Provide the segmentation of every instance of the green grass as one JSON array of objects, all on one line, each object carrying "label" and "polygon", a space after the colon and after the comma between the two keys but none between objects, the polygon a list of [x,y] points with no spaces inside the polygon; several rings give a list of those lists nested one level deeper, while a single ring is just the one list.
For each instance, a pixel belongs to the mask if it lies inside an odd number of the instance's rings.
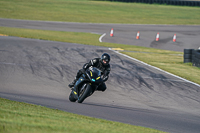
[{"label": "green grass", "polygon": [[122,52],[125,54],[147,63],[149,64],[157,67],[176,75],[194,82],[200,84],[200,68],[192,66],[192,63],[183,63],[183,54],[179,54],[174,52],[175,53],[161,53],[157,52],[153,53],[142,53],[126,52]]},{"label": "green grass", "polygon": [[137,46],[120,44],[109,43],[105,43],[105,42],[100,43],[98,39],[99,39],[100,35],[88,33],[72,32],[55,31],[41,30],[24,29],[16,28],[0,27],[0,34],[29,38],[58,41],[65,42],[76,43],[88,45],[92,45],[99,46],[115,48],[121,48],[125,50],[126,51],[135,51],[133,52],[122,52],[132,57],[140,60],[145,62],[149,64],[160,68],[164,70],[179,76],[194,82],[200,84],[200,68],[196,67],[193,67],[192,64],[188,63],[183,63],[183,52],[179,52],[166,50],[150,48]]},{"label": "green grass", "polygon": [[162,5],[131,3],[110,2],[100,1],[78,0],[0,0],[0,17],[3,18],[28,19],[26,20],[41,20],[56,21],[79,22],[104,23],[114,23],[147,24],[192,24],[190,25],[196,24],[200,24],[200,8],[198,7],[171,6]]},{"label": "green grass", "polygon": [[18,133],[16,132],[25,133],[61,133],[116,133],[163,133],[160,131],[152,129],[136,126],[121,123],[117,122],[108,121],[101,119],[94,118],[70,113],[54,109],[50,109],[42,106],[38,106],[30,104],[17,102],[8,100],[1,98],[0,99],[0,132],[3,133]]}]

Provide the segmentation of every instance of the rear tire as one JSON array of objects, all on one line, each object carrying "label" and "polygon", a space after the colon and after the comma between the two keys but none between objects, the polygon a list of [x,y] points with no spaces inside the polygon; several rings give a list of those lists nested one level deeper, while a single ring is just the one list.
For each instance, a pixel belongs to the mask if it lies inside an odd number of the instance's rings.
[{"label": "rear tire", "polygon": [[184,63],[189,63],[193,61],[190,59],[184,59]]},{"label": "rear tire", "polygon": [[88,95],[89,97],[90,92],[91,94],[92,89],[90,85],[88,83],[86,87],[83,91],[82,94],[79,95],[78,103],[82,103],[87,97]]},{"label": "rear tire", "polygon": [[194,49],[184,49],[184,54],[192,54],[192,50]]}]

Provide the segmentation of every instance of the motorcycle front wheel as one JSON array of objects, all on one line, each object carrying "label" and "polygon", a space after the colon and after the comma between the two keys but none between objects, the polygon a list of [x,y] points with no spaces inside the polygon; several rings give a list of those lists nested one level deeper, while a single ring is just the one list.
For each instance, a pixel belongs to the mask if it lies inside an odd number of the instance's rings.
[{"label": "motorcycle front wheel", "polygon": [[91,94],[92,89],[90,85],[88,84],[82,89],[81,90],[79,96],[78,103],[82,103],[87,97],[88,95],[89,97],[90,92]]},{"label": "motorcycle front wheel", "polygon": [[76,100],[73,95],[73,92],[75,91],[72,90],[69,96],[69,100],[72,102],[75,102]]}]

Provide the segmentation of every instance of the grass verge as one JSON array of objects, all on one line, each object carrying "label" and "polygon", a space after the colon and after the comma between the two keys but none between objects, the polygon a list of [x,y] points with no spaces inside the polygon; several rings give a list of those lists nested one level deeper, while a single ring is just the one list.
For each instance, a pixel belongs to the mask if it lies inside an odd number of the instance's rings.
[{"label": "grass verge", "polygon": [[83,133],[89,133],[87,132],[94,133],[136,133],[163,133],[160,131],[156,130],[132,125],[109,121],[101,119],[94,118],[70,113],[54,109],[50,109],[42,106],[40,106],[24,103],[12,101],[1,98],[0,99],[0,132],[3,133],[13,133],[17,132],[24,133],[30,132],[28,133],[63,133],[61,132],[68,133],[76,132]]},{"label": "grass verge", "polygon": [[112,2],[102,1],[79,0],[0,0],[0,18],[10,18],[19,19],[34,20],[57,21],[77,22],[102,23],[109,23],[144,24],[178,24],[189,25],[200,24],[200,7],[175,6],[165,5],[146,4],[134,3]]},{"label": "grass verge", "polygon": [[[164,70],[184,78],[194,82],[200,84],[200,68],[196,67],[192,67],[192,63],[183,63],[183,52],[178,52],[165,50],[150,48],[137,46],[120,44],[108,43],[103,43],[105,42],[100,43],[98,40],[100,36],[96,34],[75,32],[52,31],[44,30],[38,30],[26,29],[16,28],[0,27],[0,34],[4,34],[6,35],[22,37],[39,39],[56,41],[65,42],[76,43],[88,45],[102,46],[107,47],[116,48],[120,48],[125,50],[123,53],[149,64],[160,68]],[[126,52],[128,51],[133,51],[131,52]]]},{"label": "grass verge", "polygon": [[153,66],[155,66],[161,69],[176,75],[186,79],[194,82],[200,84],[200,78],[199,76],[200,72],[200,68],[192,66],[192,63],[183,63],[183,54],[176,54],[152,53],[144,53],[126,52],[122,52],[125,54],[135,58],[149,64]]}]

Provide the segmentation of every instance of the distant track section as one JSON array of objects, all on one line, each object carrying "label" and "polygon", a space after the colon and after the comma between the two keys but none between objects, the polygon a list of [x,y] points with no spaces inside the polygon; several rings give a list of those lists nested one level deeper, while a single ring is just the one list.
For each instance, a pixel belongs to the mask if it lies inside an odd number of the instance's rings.
[{"label": "distant track section", "polygon": [[142,3],[157,4],[162,4],[171,5],[175,5],[190,6],[200,6],[200,0],[106,0],[109,1],[114,1],[129,2],[133,2]]}]

